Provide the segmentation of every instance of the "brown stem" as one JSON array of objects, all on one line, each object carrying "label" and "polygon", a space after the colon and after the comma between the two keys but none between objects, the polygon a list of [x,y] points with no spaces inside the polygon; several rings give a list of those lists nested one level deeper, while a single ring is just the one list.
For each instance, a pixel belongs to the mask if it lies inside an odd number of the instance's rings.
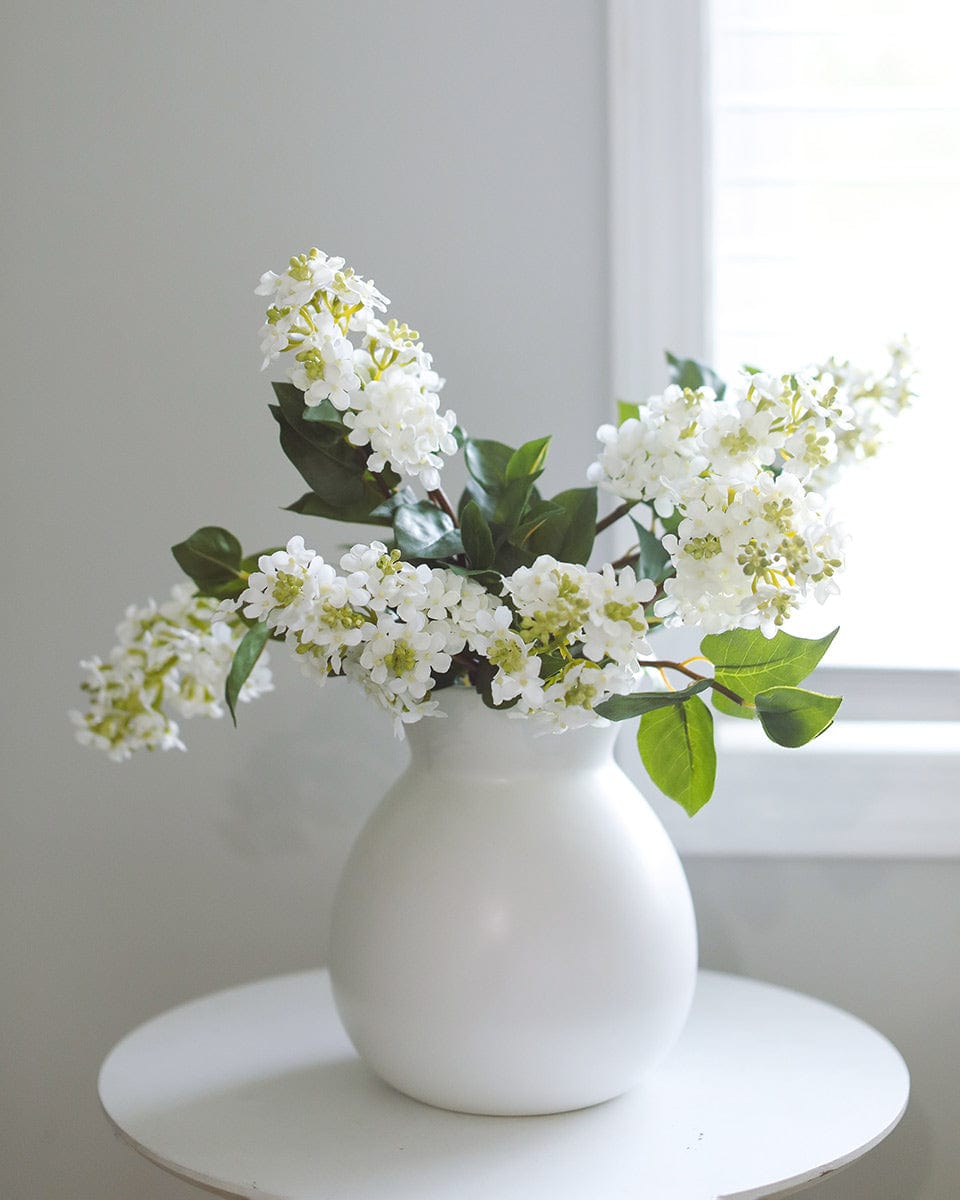
[{"label": "brown stem", "polygon": [[631,566],[638,562],[640,555],[639,550],[632,550],[614,561],[611,565],[616,571],[624,567]]},{"label": "brown stem", "polygon": [[712,678],[693,671],[681,663],[664,660],[643,660],[642,666],[660,669],[674,669],[694,681],[707,680],[711,688],[719,692],[738,705],[746,706],[744,699],[733,691],[718,683]]},{"label": "brown stem", "polygon": [[452,507],[448,498],[441,487],[427,493],[429,499],[448,516],[450,517],[455,528],[459,528],[459,523],[455,511]]},{"label": "brown stem", "polygon": [[595,533],[599,534],[629,512],[638,502],[637,499],[625,501],[605,517],[598,521],[596,525]]}]

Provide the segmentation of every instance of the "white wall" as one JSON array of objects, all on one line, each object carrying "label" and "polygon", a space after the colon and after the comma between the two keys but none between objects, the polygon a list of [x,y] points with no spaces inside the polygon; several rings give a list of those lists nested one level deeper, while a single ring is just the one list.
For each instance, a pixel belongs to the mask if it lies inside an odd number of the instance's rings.
[{"label": "white wall", "polygon": [[[225,724],[188,724],[189,755],[151,756],[119,768],[73,745],[64,712],[78,701],[76,659],[107,650],[124,604],[162,593],[178,575],[165,549],[204,522],[230,525],[251,549],[323,527],[279,511],[303,489],[276,445],[255,343],[260,302],[250,294],[260,272],[313,243],[345,256],[393,298],[395,315],[419,327],[449,383],[445,398],[473,433],[522,438],[555,431],[553,483],[578,482],[607,401],[604,14],[601,2],[457,4],[239,0],[12,2],[5,20],[3,161],[13,189],[3,228],[8,296],[5,300],[7,615],[3,628],[6,755],[0,915],[3,937],[0,1193],[7,1200],[161,1199],[194,1195],[113,1140],[94,1098],[97,1064],[119,1035],[165,1006],[214,988],[322,961],[330,893],[348,844],[404,753],[359,697],[334,686],[319,694],[290,670],[280,670],[281,693],[243,711],[239,736]],[[821,1187],[823,1197],[954,1200],[958,1103],[945,1063],[956,1051],[957,869],[942,866],[692,863],[707,961],[807,988],[858,1011],[899,1040],[916,1072],[915,1103],[901,1131],[864,1163]]]}]

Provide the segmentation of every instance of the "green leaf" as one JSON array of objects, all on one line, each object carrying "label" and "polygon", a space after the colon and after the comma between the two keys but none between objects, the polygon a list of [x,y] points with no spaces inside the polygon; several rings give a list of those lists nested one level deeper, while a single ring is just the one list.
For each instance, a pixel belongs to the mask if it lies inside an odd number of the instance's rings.
[{"label": "green leaf", "polygon": [[507,462],[504,473],[505,481],[509,483],[515,480],[531,476],[537,478],[542,472],[551,438],[547,436],[524,444],[512,454]]},{"label": "green leaf", "polygon": [[622,425],[627,419],[639,419],[639,404],[617,401],[617,407],[618,425]]},{"label": "green leaf", "polygon": [[439,538],[422,549],[417,557],[430,560],[438,560],[445,559],[463,554],[464,550],[461,534],[459,530],[454,529],[446,533]]},{"label": "green leaf", "polygon": [[346,427],[343,421],[343,414],[333,405],[329,399],[325,399],[315,406],[304,406],[303,420],[308,423],[317,423],[329,425],[345,431]]},{"label": "green leaf", "polygon": [[652,781],[666,795],[678,802],[691,817],[710,799],[714,788],[716,772],[716,754],[713,736],[713,719],[709,709],[698,696],[693,696],[683,704],[656,709],[643,716],[638,730],[637,741],[642,761]]},{"label": "green leaf", "polygon": [[359,500],[345,503],[341,505],[332,504],[314,492],[307,492],[296,501],[286,507],[285,510],[307,515],[336,520],[370,524],[390,527],[393,523],[392,511],[388,508],[379,492],[371,487]]},{"label": "green leaf", "polygon": [[704,386],[712,388],[715,392],[718,400],[722,400],[726,387],[724,381],[709,367],[689,358],[682,360],[668,351],[665,356],[669,366],[671,382],[685,388],[696,390]]},{"label": "green leaf", "polygon": [[833,723],[833,719],[841,703],[841,697],[825,695],[794,687],[783,687],[777,686],[758,693],[755,699],[757,714],[768,738],[781,746],[795,748],[804,745],[821,734]]},{"label": "green leaf", "polygon": [[245,583],[242,574],[242,551],[239,541],[226,529],[219,527],[201,527],[186,540],[172,547],[172,553],[183,571],[191,578],[202,594],[223,598],[226,590],[238,582]]},{"label": "green leaf", "polygon": [[270,408],[280,426],[280,443],[284,452],[313,491],[333,505],[345,505],[358,501],[367,489],[364,460],[328,426],[317,424],[310,426],[298,418],[296,425],[292,424],[276,406]]},{"label": "green leaf", "polygon": [[751,720],[757,715],[754,707],[747,704],[741,705],[736,703],[720,692],[713,691],[711,698],[712,705],[718,711],[726,715]]},{"label": "green leaf", "polygon": [[759,630],[739,629],[716,635],[708,635],[701,641],[701,653],[714,664],[716,680],[751,703],[759,691],[775,686],[793,686],[801,682],[817,666],[836,635],[837,628],[821,639],[804,639],[780,631],[770,640]]},{"label": "green leaf", "polygon": [[[275,383],[274,388],[280,405],[271,405],[270,410],[280,426],[282,448],[313,489],[329,501],[336,502],[337,496],[354,479],[361,478],[382,496],[382,489],[366,469],[367,450],[349,444],[347,437],[349,433],[333,406],[324,402],[315,407],[305,406],[302,393],[291,384]],[[391,491],[400,483],[399,476],[388,467],[378,475],[379,484]]]},{"label": "green leaf", "polygon": [[495,551],[493,538],[490,528],[478,504],[471,499],[464,507],[461,514],[461,532],[464,550],[471,565],[480,570],[488,570],[494,565]]},{"label": "green leaf", "polygon": [[227,678],[225,688],[225,699],[235,726],[237,722],[236,717],[236,707],[242,687],[249,676],[270,636],[270,628],[264,623],[260,622],[249,629],[237,648]]},{"label": "green leaf", "polygon": [[371,518],[389,517],[389,524],[392,524],[393,516],[397,509],[402,506],[415,505],[417,501],[416,495],[411,488],[405,486],[397,489],[388,497],[382,500],[370,514]]},{"label": "green leaf", "polygon": [[490,524],[496,531],[495,543],[501,544],[513,535],[527,510],[534,482],[535,476],[521,476],[506,483],[498,494]]},{"label": "green leaf", "polygon": [[564,511],[562,507],[551,501],[541,501],[532,505],[528,504],[522,519],[513,534],[511,539],[514,545],[520,547],[552,517],[561,517]]},{"label": "green leaf", "polygon": [[473,479],[485,490],[493,495],[497,495],[507,482],[506,476],[507,466],[513,456],[514,452],[510,447],[497,441],[468,438],[464,444],[464,455],[467,469]]},{"label": "green leaf", "polygon": [[682,705],[698,693],[710,687],[710,680],[705,679],[694,682],[684,689],[673,691],[642,692],[625,695],[616,695],[596,706],[595,713],[612,721],[625,720],[663,708]]},{"label": "green leaf", "polygon": [[494,569],[502,576],[508,576],[521,567],[530,567],[537,557],[528,548],[515,546],[512,541],[507,541],[498,546],[494,565]]},{"label": "green leaf", "polygon": [[586,564],[593,549],[597,515],[597,489],[593,487],[569,489],[553,497],[550,502],[561,511],[550,517],[534,532],[524,539],[524,546],[535,555],[548,554],[562,561]]},{"label": "green leaf", "polygon": [[657,536],[638,521],[631,516],[630,519],[636,531],[639,545],[639,555],[635,568],[637,579],[648,579],[660,584],[672,571],[670,557]]},{"label": "green leaf", "polygon": [[463,551],[462,540],[450,517],[428,502],[422,501],[416,504],[400,506],[394,514],[394,531],[397,546],[404,558],[424,559],[433,558],[445,558]]}]

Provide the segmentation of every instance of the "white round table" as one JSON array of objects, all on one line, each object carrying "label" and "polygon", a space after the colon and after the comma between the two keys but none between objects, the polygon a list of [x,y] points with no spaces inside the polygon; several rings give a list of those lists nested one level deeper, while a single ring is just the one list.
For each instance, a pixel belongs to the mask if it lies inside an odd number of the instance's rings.
[{"label": "white round table", "polygon": [[750,1200],[802,1188],[861,1156],[894,1128],[906,1107],[910,1078],[901,1056],[887,1040],[859,1020],[833,1007],[772,985],[701,971],[693,1012],[681,1041],[667,1061],[634,1092],[594,1108],[548,1117],[477,1117],[438,1110],[408,1099],[381,1082],[359,1062],[336,1017],[326,972],[314,971],[266,980],[195,1000],[149,1021],[119,1042],[103,1064],[98,1087],[105,1112],[123,1139],[158,1166],[218,1195],[261,1200],[629,1200]]}]

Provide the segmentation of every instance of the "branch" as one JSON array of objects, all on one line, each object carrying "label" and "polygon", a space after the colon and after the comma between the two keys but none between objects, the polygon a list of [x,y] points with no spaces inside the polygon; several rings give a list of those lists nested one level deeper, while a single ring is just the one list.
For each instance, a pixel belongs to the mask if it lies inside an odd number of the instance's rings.
[{"label": "branch", "polygon": [[629,512],[640,501],[636,500],[625,501],[605,517],[598,521],[596,525],[595,534],[599,534]]},{"label": "branch", "polygon": [[694,681],[708,680],[710,687],[740,706],[749,707],[743,698],[723,685],[719,684],[711,677],[694,672],[682,663],[664,660],[642,660],[642,666],[658,669],[671,669],[679,672]]},{"label": "branch", "polygon": [[455,511],[452,507],[448,498],[441,487],[427,493],[428,498],[451,519],[455,528],[459,528],[459,523]]},{"label": "branch", "polygon": [[639,549],[633,549],[616,560],[612,562],[611,566],[616,570],[636,564],[639,560],[640,554]]}]

